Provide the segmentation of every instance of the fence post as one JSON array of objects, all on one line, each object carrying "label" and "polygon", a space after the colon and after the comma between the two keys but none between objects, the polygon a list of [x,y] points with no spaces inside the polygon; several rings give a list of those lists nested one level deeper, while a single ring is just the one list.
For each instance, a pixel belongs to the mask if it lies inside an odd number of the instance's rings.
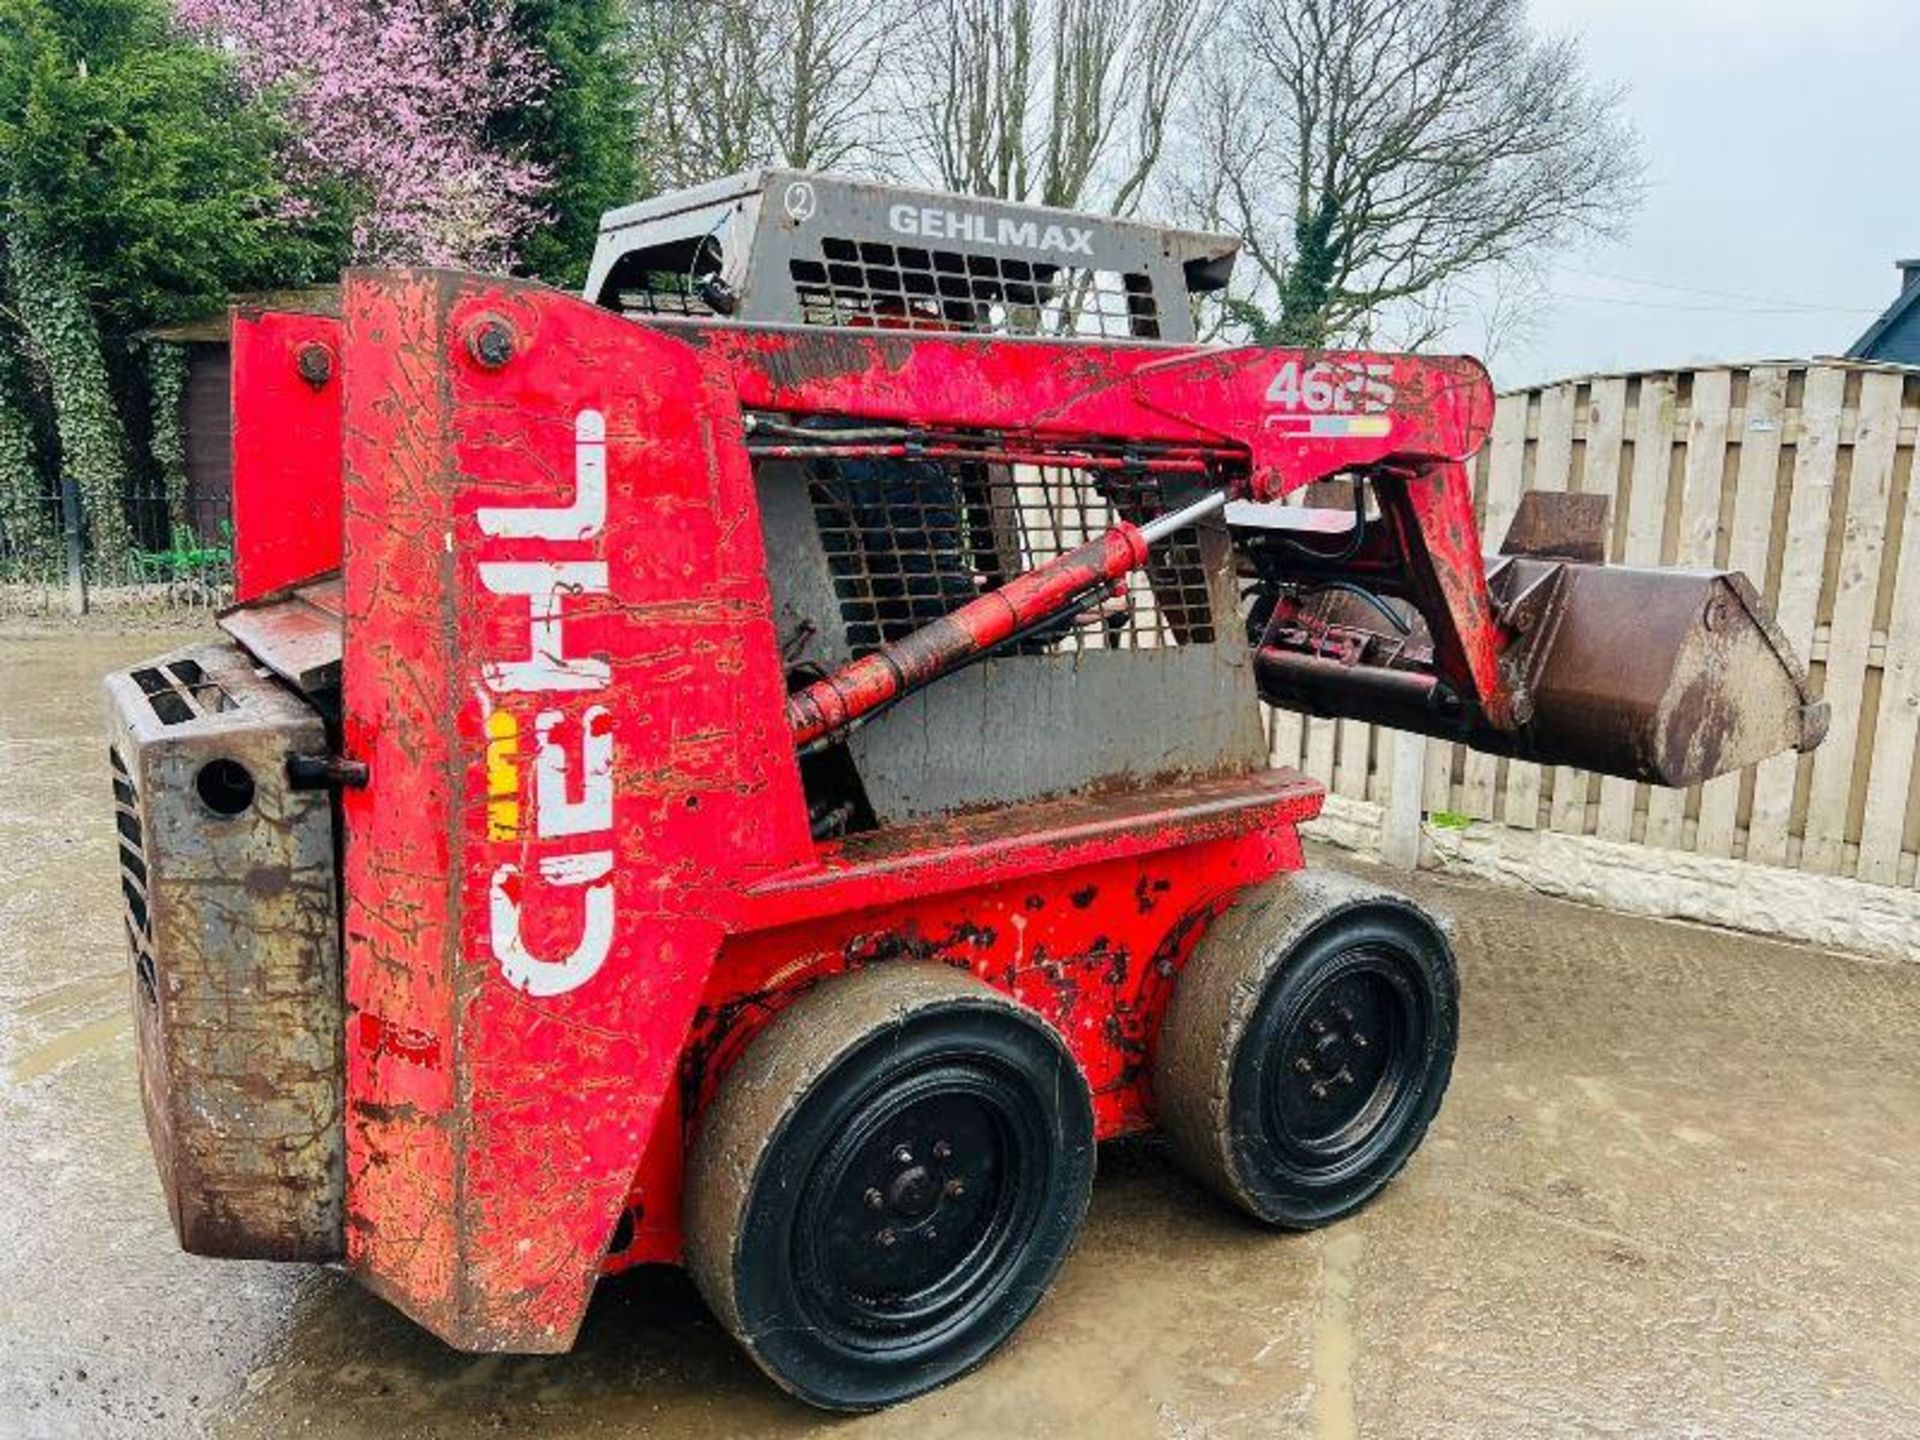
[{"label": "fence post", "polygon": [[1396,868],[1410,871],[1419,868],[1427,739],[1414,731],[1390,731],[1393,749],[1390,785],[1382,821],[1381,850],[1383,861]]},{"label": "fence post", "polygon": [[60,485],[67,577],[68,610],[76,616],[88,613],[88,599],[84,568],[84,549],[80,503],[77,484],[71,473],[62,472]]}]

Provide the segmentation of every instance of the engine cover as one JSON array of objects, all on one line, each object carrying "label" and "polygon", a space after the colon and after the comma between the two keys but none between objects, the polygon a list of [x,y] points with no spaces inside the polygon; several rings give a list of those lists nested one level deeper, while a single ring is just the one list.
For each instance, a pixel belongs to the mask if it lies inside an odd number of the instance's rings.
[{"label": "engine cover", "polygon": [[332,1260],[343,1252],[342,993],[334,835],[330,795],[289,786],[287,757],[327,749],[322,717],[229,643],[181,649],[106,679],[113,790],[142,1100],[171,1216],[184,1250],[202,1255],[287,1260]]}]

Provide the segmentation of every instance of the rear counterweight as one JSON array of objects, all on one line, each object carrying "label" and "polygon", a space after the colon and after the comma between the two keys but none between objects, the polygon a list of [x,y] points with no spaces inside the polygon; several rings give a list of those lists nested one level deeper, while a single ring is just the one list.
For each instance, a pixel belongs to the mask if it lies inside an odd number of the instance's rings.
[{"label": "rear counterweight", "polygon": [[107,678],[109,751],[143,1106],[168,1205],[183,1249],[206,1256],[330,1261],[343,1253],[342,1002],[333,821],[327,793],[293,789],[285,765],[289,754],[325,752],[324,722],[299,696],[260,673],[236,645],[221,643],[185,648]]}]

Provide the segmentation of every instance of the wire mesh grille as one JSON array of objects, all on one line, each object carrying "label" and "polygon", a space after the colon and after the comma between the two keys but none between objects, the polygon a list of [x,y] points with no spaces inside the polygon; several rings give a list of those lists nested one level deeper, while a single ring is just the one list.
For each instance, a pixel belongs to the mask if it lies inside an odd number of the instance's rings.
[{"label": "wire mesh grille", "polygon": [[899,328],[995,334],[1150,339],[1161,333],[1152,283],[1147,276],[1008,257],[827,237],[822,240],[820,258],[788,262],[803,323],[843,326],[875,323]]},{"label": "wire mesh grille", "polygon": [[[1121,520],[1141,524],[1175,507],[1196,489],[1196,477],[1061,465],[886,457],[806,459],[810,495],[848,645],[856,655],[900,638],[1032,568],[1096,539]],[[1209,642],[1214,636],[1211,590],[1196,531],[1190,528],[1159,542],[1147,567],[1130,575],[1116,594],[1094,597],[1077,613],[1037,627],[1010,645],[1009,652],[1031,654],[1143,648]]]}]

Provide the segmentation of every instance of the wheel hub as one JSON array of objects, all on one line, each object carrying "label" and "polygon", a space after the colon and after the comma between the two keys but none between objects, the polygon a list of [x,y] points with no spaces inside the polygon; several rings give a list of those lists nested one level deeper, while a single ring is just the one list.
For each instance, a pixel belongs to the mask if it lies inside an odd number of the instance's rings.
[{"label": "wheel hub", "polygon": [[1284,1067],[1271,1101],[1279,1133],[1299,1149],[1325,1156],[1342,1152],[1361,1142],[1390,1105],[1403,1079],[1405,1042],[1411,1031],[1409,999],[1404,986],[1390,969],[1362,956],[1309,995],[1281,1036]]},{"label": "wheel hub", "polygon": [[900,1171],[887,1188],[887,1206],[893,1215],[911,1224],[920,1223],[938,1208],[942,1189],[924,1165],[913,1164]]},{"label": "wheel hub", "polygon": [[1010,1222],[1010,1117],[999,1097],[964,1089],[923,1094],[874,1118],[871,1125],[845,1138],[833,1176],[824,1176],[815,1239],[823,1272],[830,1274],[849,1317],[861,1316],[860,1324],[887,1328],[962,1304],[984,1256],[1002,1243]]},{"label": "wheel hub", "polygon": [[1314,1100],[1332,1099],[1336,1091],[1353,1087],[1358,1081],[1354,1062],[1365,1068],[1365,1052],[1375,1047],[1377,1037],[1351,1003],[1324,1002],[1308,1020],[1306,1045],[1293,1067],[1297,1083],[1304,1086]]}]

